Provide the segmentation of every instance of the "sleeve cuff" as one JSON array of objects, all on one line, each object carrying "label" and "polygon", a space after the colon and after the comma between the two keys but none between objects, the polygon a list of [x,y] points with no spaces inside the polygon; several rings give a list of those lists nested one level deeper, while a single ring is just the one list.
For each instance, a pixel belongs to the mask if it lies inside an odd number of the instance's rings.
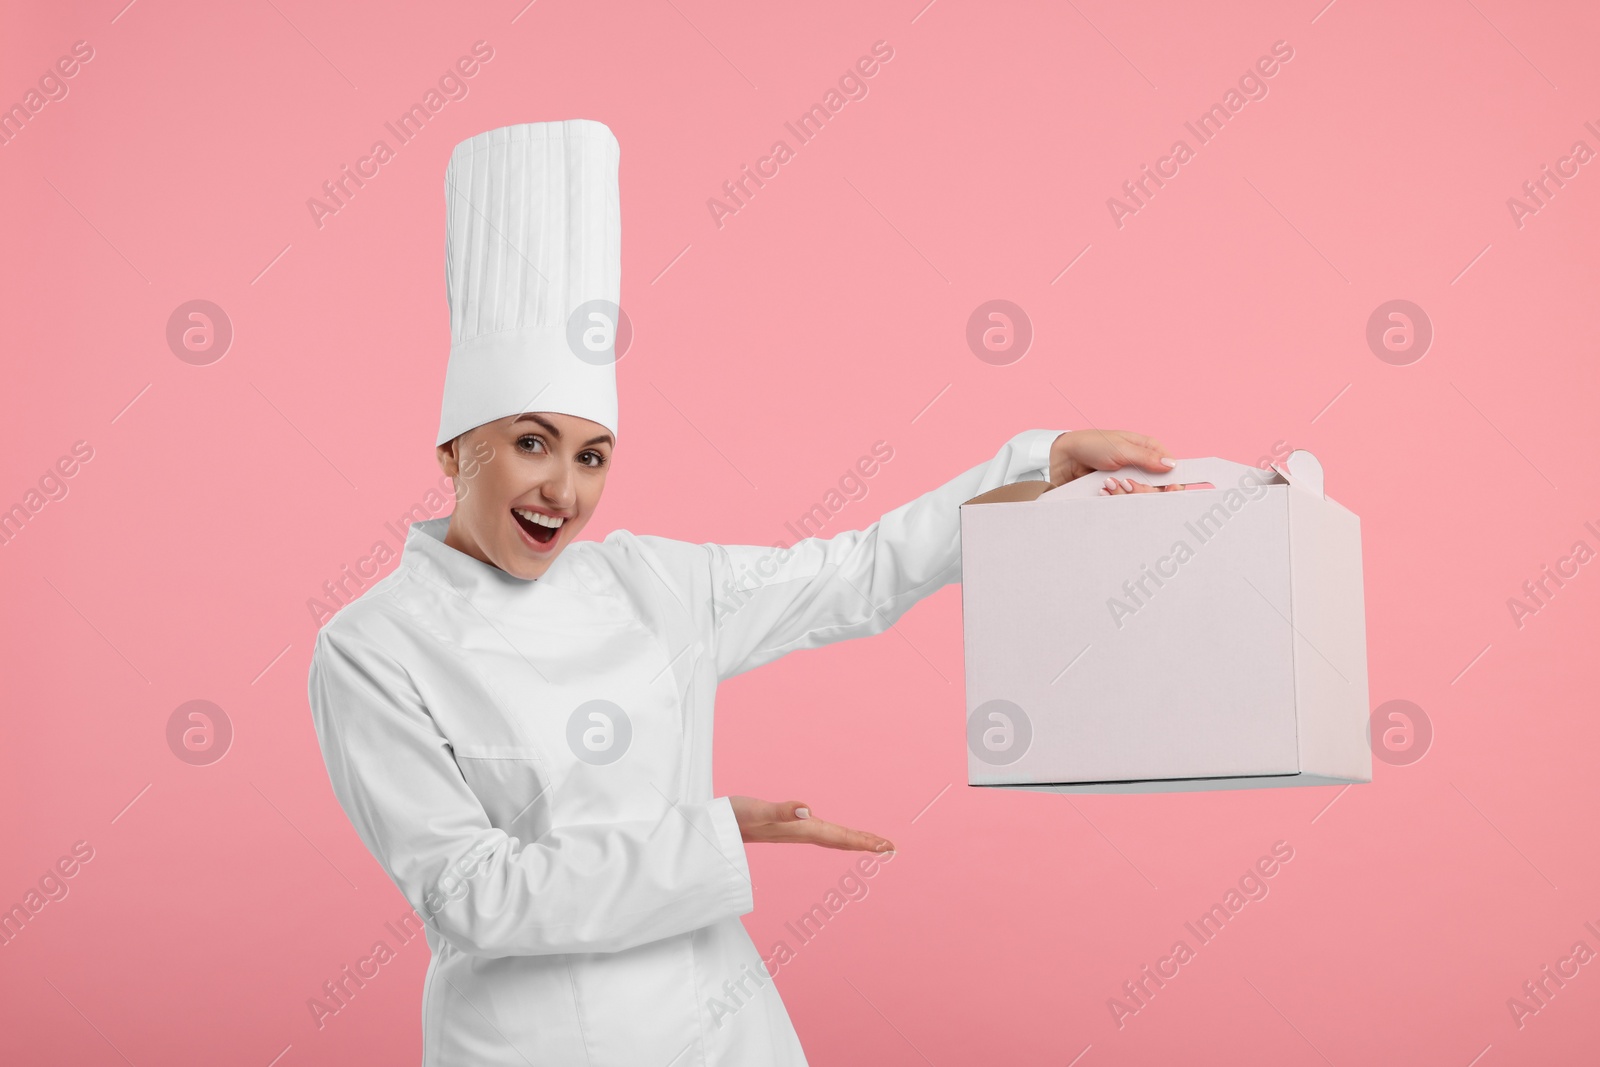
[{"label": "sleeve cuff", "polygon": [[712,826],[718,849],[737,873],[738,886],[734,897],[738,901],[736,914],[741,915],[754,911],[753,886],[745,847],[731,803],[731,797],[715,797],[709,806]]},{"label": "sleeve cuff", "polygon": [[[1028,432],[1023,461],[1026,466],[1019,480],[1050,480],[1050,454],[1054,441],[1065,431],[1051,430],[1035,430]],[[1037,473],[1038,479],[1033,478]]]}]

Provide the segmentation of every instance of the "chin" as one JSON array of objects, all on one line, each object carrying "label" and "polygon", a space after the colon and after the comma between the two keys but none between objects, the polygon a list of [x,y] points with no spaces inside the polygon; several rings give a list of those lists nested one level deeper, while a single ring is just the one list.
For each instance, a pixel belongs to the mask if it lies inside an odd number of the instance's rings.
[{"label": "chin", "polygon": [[512,508],[508,512],[510,543],[505,546],[507,561],[514,566],[500,565],[518,578],[531,579],[541,576],[585,523],[586,516],[553,519],[554,523],[533,521],[541,516],[526,517],[523,513],[534,509]]},{"label": "chin", "polygon": [[529,543],[529,538],[518,529],[513,530],[511,543],[506,546],[503,560],[499,564],[503,570],[521,579],[532,580],[543,576],[583,524],[573,523],[570,529],[562,529],[549,544],[536,547]]}]

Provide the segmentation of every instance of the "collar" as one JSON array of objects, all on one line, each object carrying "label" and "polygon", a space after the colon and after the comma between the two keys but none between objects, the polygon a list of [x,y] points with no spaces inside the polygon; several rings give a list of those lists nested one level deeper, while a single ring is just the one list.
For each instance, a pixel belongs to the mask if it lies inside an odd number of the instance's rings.
[{"label": "collar", "polygon": [[579,564],[574,551],[582,542],[570,543],[554,560],[540,579],[523,579],[443,543],[451,516],[413,522],[408,531],[402,558],[404,563],[421,572],[424,578],[441,585],[475,603],[494,604],[525,601],[557,589],[576,592],[573,571]]}]

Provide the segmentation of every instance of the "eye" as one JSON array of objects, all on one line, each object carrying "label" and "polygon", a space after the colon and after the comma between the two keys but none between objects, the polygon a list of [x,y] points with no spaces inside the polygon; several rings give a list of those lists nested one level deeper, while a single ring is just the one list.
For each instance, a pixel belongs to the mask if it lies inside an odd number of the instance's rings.
[{"label": "eye", "polygon": [[533,434],[526,434],[519,437],[516,442],[518,448],[523,451],[531,453],[535,451],[534,444],[540,445],[540,450],[544,450],[544,442],[541,436]]},{"label": "eye", "polygon": [[607,461],[607,457],[595,450],[590,449],[580,454],[580,459],[586,465],[597,469],[605,465]]}]

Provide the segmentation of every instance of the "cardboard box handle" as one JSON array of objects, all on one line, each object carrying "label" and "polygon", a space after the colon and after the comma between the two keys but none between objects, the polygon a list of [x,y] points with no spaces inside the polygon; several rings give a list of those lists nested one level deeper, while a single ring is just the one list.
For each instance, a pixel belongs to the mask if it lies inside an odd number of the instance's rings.
[{"label": "cardboard box handle", "polygon": [[1123,467],[1113,471],[1097,471],[1065,483],[1047,491],[1039,497],[1039,501],[1081,499],[1098,496],[1107,477],[1126,478],[1157,486],[1178,483],[1193,483],[1208,482],[1220,489],[1235,488],[1245,479],[1259,485],[1286,483],[1287,479],[1278,471],[1264,469],[1215,457],[1177,459],[1176,466],[1164,473],[1149,472],[1134,466]]}]

